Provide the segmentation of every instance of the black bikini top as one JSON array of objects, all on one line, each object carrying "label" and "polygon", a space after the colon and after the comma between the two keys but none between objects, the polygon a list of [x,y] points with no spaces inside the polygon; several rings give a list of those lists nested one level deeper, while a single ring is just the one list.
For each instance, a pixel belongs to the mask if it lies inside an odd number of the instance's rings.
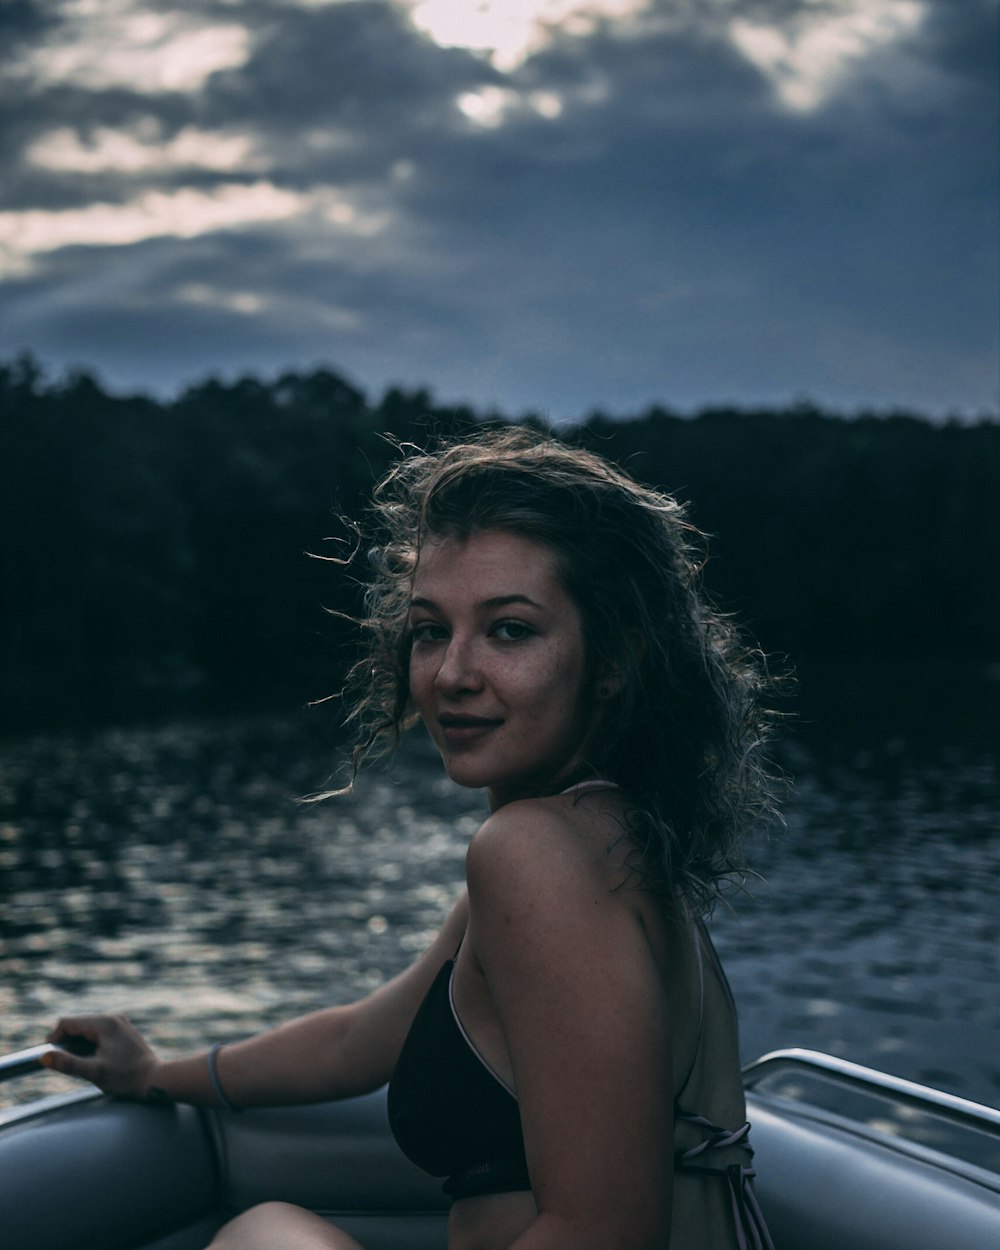
[{"label": "black bikini top", "polygon": [[441,967],[410,1028],[388,1089],[389,1124],[397,1143],[411,1161],[432,1175],[447,1177],[442,1189],[454,1198],[530,1189],[518,1103],[512,1091],[489,1069],[464,1032],[451,1000],[451,987],[454,959]]}]

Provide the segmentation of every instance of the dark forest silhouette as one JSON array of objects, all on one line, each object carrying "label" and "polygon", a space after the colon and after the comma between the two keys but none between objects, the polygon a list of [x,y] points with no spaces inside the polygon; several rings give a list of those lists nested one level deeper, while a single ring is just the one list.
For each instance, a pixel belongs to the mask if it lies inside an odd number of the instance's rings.
[{"label": "dark forest silhouette", "polygon": [[[247,377],[228,385],[208,380],[168,402],[110,394],[85,371],[49,381],[29,356],[0,367],[0,733],[182,711],[292,707],[335,690],[350,651],[349,630],[323,607],[350,611],[358,605],[353,577],[304,553],[337,554],[324,536],[346,534],[334,517],[358,515],[375,479],[396,454],[386,436],[419,444],[503,418],[436,404],[428,391],[390,389],[377,404],[334,372],[289,373],[269,383]],[[765,650],[789,655],[796,665],[818,660],[950,659],[988,663],[1000,657],[1000,423],[934,424],[905,414],[840,418],[801,404],[784,411],[713,409],[685,418],[656,407],[630,419],[594,414],[557,435],[599,450],[645,480],[690,502],[695,523],[717,536],[704,578],[714,598],[744,615]]]}]

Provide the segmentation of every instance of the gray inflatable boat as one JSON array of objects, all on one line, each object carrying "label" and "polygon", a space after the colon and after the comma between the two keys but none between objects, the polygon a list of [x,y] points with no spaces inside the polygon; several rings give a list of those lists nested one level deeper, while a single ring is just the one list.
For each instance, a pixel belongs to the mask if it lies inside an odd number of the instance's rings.
[{"label": "gray inflatable boat", "polygon": [[[4,1250],[201,1250],[226,1218],[260,1201],[279,1198],[313,1209],[346,1228],[370,1250],[445,1250],[447,1202],[437,1182],[406,1162],[388,1132],[383,1091],[356,1099],[314,1106],[229,1113],[184,1107],[154,1107],[113,1100],[87,1088],[0,1112],[0,1247]],[[788,1049],[767,1055],[744,1070],[758,1195],[777,1250],[1000,1250],[1000,1112],[816,1052]],[[39,1069],[39,1059],[50,1047],[37,1047],[0,1059],[0,1081]]]}]

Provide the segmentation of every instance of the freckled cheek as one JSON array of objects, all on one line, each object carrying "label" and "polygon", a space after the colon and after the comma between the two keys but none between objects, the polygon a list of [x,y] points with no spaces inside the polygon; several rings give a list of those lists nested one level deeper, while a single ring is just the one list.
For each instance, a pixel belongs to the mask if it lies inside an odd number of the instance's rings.
[{"label": "freckled cheek", "polygon": [[574,656],[559,657],[555,663],[545,665],[525,674],[521,687],[524,693],[524,706],[530,709],[533,720],[549,720],[559,716],[561,712],[568,716],[574,715],[579,702],[579,693],[582,680],[581,667]]},{"label": "freckled cheek", "polygon": [[433,692],[433,673],[425,663],[416,662],[411,660],[409,667],[408,678],[411,702],[420,710],[422,705],[426,704]]}]

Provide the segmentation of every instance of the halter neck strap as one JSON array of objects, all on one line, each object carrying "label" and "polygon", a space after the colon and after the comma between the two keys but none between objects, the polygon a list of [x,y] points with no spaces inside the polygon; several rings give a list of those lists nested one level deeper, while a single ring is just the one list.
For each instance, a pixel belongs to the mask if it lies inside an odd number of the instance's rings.
[{"label": "halter neck strap", "polygon": [[596,789],[616,789],[620,788],[618,784],[612,781],[604,779],[589,779],[577,783],[566,788],[558,793],[562,795]]}]

